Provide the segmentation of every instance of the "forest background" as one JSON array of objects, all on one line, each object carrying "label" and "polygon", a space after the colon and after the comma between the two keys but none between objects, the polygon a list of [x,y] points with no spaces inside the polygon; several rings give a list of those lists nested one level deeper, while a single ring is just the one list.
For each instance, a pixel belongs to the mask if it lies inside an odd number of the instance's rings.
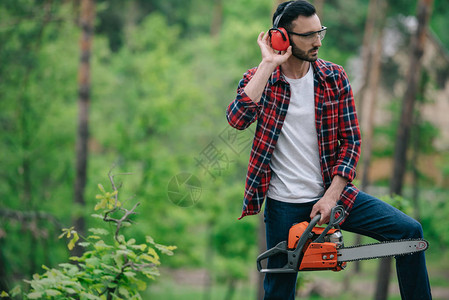
[{"label": "forest background", "polygon": [[[93,28],[88,61],[83,54],[82,35],[88,31],[81,21],[83,0],[59,1],[3,0],[0,6],[0,290],[8,290],[33,274],[42,272],[41,265],[53,267],[69,259],[66,242],[58,239],[61,230],[83,221],[86,227],[96,222],[89,218],[96,203],[97,185],[109,186],[108,171],[119,175],[121,197],[131,204],[141,202],[135,224],[128,234],[140,240],[149,234],[161,243],[178,246],[174,256],[162,258],[162,276],[150,284],[146,293],[148,299],[255,299],[259,293],[260,281],[255,271],[255,257],[264,249],[262,217],[247,217],[239,221],[246,169],[254,127],[240,133],[228,126],[225,116],[226,107],[234,98],[237,84],[245,70],[260,63],[260,52],[256,42],[258,33],[271,28],[271,16],[279,1],[268,0],[226,1],[179,0],[165,1],[160,0],[98,1],[91,8]],[[368,143],[359,165],[358,184],[377,196],[391,200],[389,187],[392,180],[398,129],[401,125],[401,103],[406,87],[397,93],[376,93],[377,90],[391,90],[394,83],[406,86],[407,72],[401,72],[401,63],[385,53],[386,45],[394,43],[400,56],[411,57],[413,18],[418,10],[416,1],[320,0],[315,2],[323,24],[329,28],[319,57],[343,65],[352,81],[362,125],[362,136]],[[443,0],[434,0],[427,31],[442,53],[432,66],[423,65],[417,84],[416,101],[405,167],[406,175],[399,193],[401,207],[421,221],[431,246],[427,253],[430,278],[437,300],[439,291],[444,294],[449,285],[449,225],[448,216],[449,164],[448,143],[442,142],[444,128],[422,113],[422,108],[438,101],[434,96],[446,88],[449,77],[447,55],[449,47],[449,4]],[[342,273],[301,274],[300,292],[338,299],[367,292],[366,282],[356,282],[363,278],[374,285],[378,261],[369,261],[356,271],[352,266]],[[85,181],[79,186],[80,151],[76,146],[81,138],[79,112],[82,107],[88,132],[85,156]],[[312,289],[317,276],[324,276],[334,293]],[[396,35],[387,35],[388,28],[395,28]],[[388,175],[376,177],[376,168]],[[354,280],[353,272],[363,274]],[[399,297],[392,286],[392,297]],[[374,75],[365,70],[379,70]],[[348,234],[349,243],[356,238]]]}]

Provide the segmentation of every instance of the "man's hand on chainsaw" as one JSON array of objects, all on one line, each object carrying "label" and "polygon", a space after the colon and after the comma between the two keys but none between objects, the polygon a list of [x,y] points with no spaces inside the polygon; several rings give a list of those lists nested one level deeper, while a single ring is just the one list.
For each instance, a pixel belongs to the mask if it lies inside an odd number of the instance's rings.
[{"label": "man's hand on chainsaw", "polygon": [[338,199],[336,200],[330,197],[326,197],[326,193],[313,207],[310,216],[311,220],[312,219],[319,213],[321,214],[321,218],[318,222],[318,226],[329,222],[332,208],[337,205],[336,204]]},{"label": "man's hand on chainsaw", "polygon": [[336,205],[339,199],[344,188],[348,182],[346,178],[337,175],[333,177],[332,182],[330,186],[327,190],[324,195],[313,207],[310,216],[311,220],[319,213],[321,214],[321,218],[318,222],[318,226],[329,222],[330,218],[331,209]]}]

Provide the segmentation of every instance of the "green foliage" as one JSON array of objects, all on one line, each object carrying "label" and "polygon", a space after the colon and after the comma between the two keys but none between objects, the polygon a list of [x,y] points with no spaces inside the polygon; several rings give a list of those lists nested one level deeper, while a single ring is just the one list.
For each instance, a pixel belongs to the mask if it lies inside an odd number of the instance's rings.
[{"label": "green foliage", "polygon": [[380,198],[380,199],[403,212],[408,215],[411,215],[413,212],[413,207],[411,201],[404,197],[399,195],[386,195],[381,197]]},{"label": "green foliage", "polygon": [[[90,234],[83,241],[78,243],[79,235],[73,228],[64,229],[59,238],[66,237],[69,241],[67,246],[71,251],[76,243],[86,249],[82,256],[69,258],[73,263],[61,263],[58,268],[50,268],[43,266],[45,271],[42,275],[34,274],[32,280],[25,280],[31,287],[30,291],[23,293],[24,299],[142,299],[140,293],[146,289],[148,279],[155,279],[159,274],[158,268],[160,264],[159,252],[166,255],[173,255],[174,246],[167,246],[156,243],[152,237],[146,235],[145,242],[138,242],[133,238],[127,238],[120,232],[124,227],[132,224],[131,216],[135,214],[136,205],[130,210],[123,208],[121,203],[118,199],[118,190],[115,186],[111,177],[113,192],[108,192],[99,184],[100,193],[97,197],[100,201],[96,206],[94,210],[101,210],[103,214],[96,214],[92,217],[103,219],[104,228],[89,228]],[[10,292],[12,297],[22,294],[21,290],[15,289]],[[7,293],[3,292],[1,297],[8,297]],[[112,222],[115,226],[106,226]]]},{"label": "green foliage", "polygon": [[426,238],[432,241],[436,248],[447,249],[449,245],[449,228],[447,220],[447,217],[449,213],[449,206],[447,190],[441,189],[443,190],[433,190],[425,195],[421,201],[425,203],[422,207],[422,213],[421,222],[424,229]]},{"label": "green foliage", "polygon": [[321,21],[323,25],[328,27],[326,37],[323,41],[323,47],[321,47],[320,51],[322,58],[329,60],[341,65],[345,66],[349,57],[354,55],[354,49],[360,45],[363,38],[363,29],[367,11],[368,1],[338,0],[340,1],[329,1],[325,6]]},{"label": "green foliage", "polygon": [[449,12],[449,7],[445,0],[435,0],[432,17],[430,20],[430,27],[434,30],[438,37],[446,48],[446,50],[449,46],[449,36],[444,32],[447,32],[447,19],[444,17],[447,16]]},{"label": "green foliage", "polygon": [[[73,166],[76,116],[76,104],[70,99],[76,99],[77,49],[71,43],[78,38],[79,29],[72,21],[71,11],[64,9],[59,1],[44,9],[40,3],[27,1],[1,1],[0,6],[0,146],[1,150],[0,163],[3,167],[0,173],[0,206],[2,211],[9,209],[32,216],[38,211],[43,212],[57,220],[69,220],[73,207],[66,204],[72,195]],[[65,255],[65,251],[52,237],[59,228],[55,223],[36,217],[21,219],[11,218],[0,218],[0,227],[3,234],[1,239],[0,256],[5,263],[2,271],[3,277],[2,283],[12,281],[14,273],[19,277],[35,273],[41,264],[54,265]]]}]

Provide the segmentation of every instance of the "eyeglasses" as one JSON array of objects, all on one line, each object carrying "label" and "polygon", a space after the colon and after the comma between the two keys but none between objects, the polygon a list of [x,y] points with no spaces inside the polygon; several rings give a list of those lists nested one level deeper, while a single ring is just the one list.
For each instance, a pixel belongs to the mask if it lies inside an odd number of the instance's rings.
[{"label": "eyeglasses", "polygon": [[318,36],[320,40],[323,40],[325,36],[327,28],[328,27],[322,26],[321,30],[316,31],[307,33],[300,34],[302,33],[297,33],[290,31],[286,31],[290,34],[301,36],[303,38],[309,41],[314,41]]}]

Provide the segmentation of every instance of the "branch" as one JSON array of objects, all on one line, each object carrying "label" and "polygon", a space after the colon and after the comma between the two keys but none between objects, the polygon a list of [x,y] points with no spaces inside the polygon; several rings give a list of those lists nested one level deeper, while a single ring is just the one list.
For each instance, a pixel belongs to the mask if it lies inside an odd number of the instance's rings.
[{"label": "branch", "polygon": [[[131,221],[128,216],[136,214],[135,210],[140,204],[140,202],[137,202],[131,210],[129,210],[117,207],[117,206],[105,213],[103,220],[107,222],[112,222],[116,223],[115,239],[118,241],[118,234],[123,222],[127,222],[132,223],[132,219]],[[113,218],[109,217],[109,214],[116,211],[119,210],[125,212],[125,213],[122,218],[118,219]]]},{"label": "branch", "polygon": [[[140,272],[141,271],[145,268],[147,268],[156,267],[157,265],[153,263],[141,264],[136,264],[132,261],[129,261],[126,254],[125,255],[125,259],[128,260],[122,267],[120,271],[114,278],[111,282],[112,283],[116,283],[121,275],[122,275],[127,267],[130,267],[132,270]],[[107,287],[98,295],[101,296],[106,293],[106,292],[115,290],[117,288],[111,288]]]},{"label": "branch", "polygon": [[[127,222],[132,223],[132,221],[129,217],[132,215],[136,214],[135,209],[140,205],[140,201],[136,203],[131,210],[124,209],[118,206],[118,191],[114,196],[115,201],[114,202],[114,207],[106,212],[105,213],[103,220],[107,222],[111,222],[116,223],[115,240],[118,241],[118,235],[121,228],[123,222]],[[117,175],[129,175],[132,173],[120,173],[113,176],[112,172],[113,167],[108,173],[108,176],[112,187],[115,192],[119,190],[118,189],[113,178]],[[112,212],[113,213],[117,211],[121,211],[125,214],[119,219],[113,218],[109,216]]]}]

